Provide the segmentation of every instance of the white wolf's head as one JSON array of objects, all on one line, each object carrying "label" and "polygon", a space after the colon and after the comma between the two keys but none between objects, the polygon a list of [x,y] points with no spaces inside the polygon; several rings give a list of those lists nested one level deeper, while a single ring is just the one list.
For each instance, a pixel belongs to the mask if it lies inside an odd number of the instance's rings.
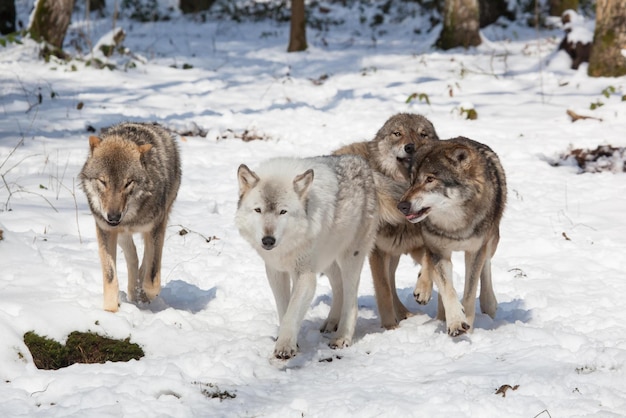
[{"label": "white wolf's head", "polygon": [[306,210],[307,197],[314,177],[314,171],[310,169],[294,177],[285,178],[284,173],[277,173],[261,177],[243,164],[238,168],[239,199],[236,217],[236,223],[240,233],[260,254],[278,247],[283,251],[298,245],[300,241],[305,239],[308,224]]}]

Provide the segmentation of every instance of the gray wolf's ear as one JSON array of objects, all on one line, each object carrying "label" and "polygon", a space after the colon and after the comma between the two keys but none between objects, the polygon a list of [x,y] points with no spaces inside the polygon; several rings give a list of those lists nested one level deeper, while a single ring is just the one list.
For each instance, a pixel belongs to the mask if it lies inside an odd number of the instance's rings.
[{"label": "gray wolf's ear", "polygon": [[99,146],[102,141],[99,137],[95,136],[90,136],[89,139],[90,150],[93,152],[94,149]]},{"label": "gray wolf's ear", "polygon": [[152,144],[146,144],[138,146],[138,149],[141,155],[145,155],[144,154],[152,149]]},{"label": "gray wolf's ear", "polygon": [[463,145],[458,145],[451,150],[448,154],[449,157],[455,165],[464,168],[468,166],[471,162],[471,150],[467,147]]},{"label": "gray wolf's ear", "polygon": [[251,189],[256,186],[259,181],[259,177],[244,164],[241,164],[238,169],[238,175],[239,189],[240,195],[244,194]]},{"label": "gray wolf's ear", "polygon": [[309,188],[314,178],[314,170],[310,169],[301,174],[295,177],[293,181],[294,189],[297,194],[301,199],[305,198],[308,193]]}]

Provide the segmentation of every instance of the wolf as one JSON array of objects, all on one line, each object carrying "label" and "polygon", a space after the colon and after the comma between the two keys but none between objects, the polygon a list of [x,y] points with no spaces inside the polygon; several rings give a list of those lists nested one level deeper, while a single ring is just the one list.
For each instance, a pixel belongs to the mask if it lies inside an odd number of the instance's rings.
[{"label": "wolf", "polygon": [[[411,167],[414,159],[423,146],[439,139],[433,124],[421,114],[399,113],[390,117],[377,132],[373,140],[345,145],[332,153],[336,155],[354,154],[365,158],[373,169],[379,201],[380,223],[374,248],[369,259],[381,324],[386,329],[396,328],[401,320],[405,319],[411,314],[400,300],[396,291],[395,274],[401,255],[408,254],[419,264],[423,256],[423,244],[420,225],[407,222],[405,218],[397,209],[397,203],[409,186]],[[429,301],[432,287],[428,289],[428,282],[417,281],[423,289],[414,291],[415,300],[423,305]]]},{"label": "wolf", "polygon": [[[499,227],[506,204],[507,190],[505,173],[497,154],[486,145],[464,137],[458,137],[430,144],[414,164],[412,184],[397,205],[400,212],[413,224],[420,224],[426,250],[422,266],[425,273],[420,279],[423,286],[432,286],[433,281],[438,286],[439,298],[438,319],[445,319],[449,336],[457,336],[470,330],[474,323],[476,294],[480,280],[480,310],[494,318],[496,313],[497,303],[493,289],[491,271],[491,261],[499,241]],[[451,255],[452,251],[465,251],[465,283],[462,305],[459,301],[453,285],[453,273]]]},{"label": "wolf", "polygon": [[351,345],[357,317],[357,294],[362,266],[374,243],[377,225],[377,200],[373,174],[366,161],[359,157],[346,155],[303,158],[276,158],[264,161],[254,172],[243,163],[238,169],[239,197],[235,220],[236,225],[241,235],[257,252],[265,262],[266,274],[276,302],[280,327],[273,355],[279,359],[289,359],[297,354],[297,335],[303,318],[314,296],[317,272],[328,276],[333,294],[330,312],[321,328],[323,332],[337,332],[329,345],[335,349]]},{"label": "wolf", "polygon": [[[95,221],[104,285],[104,310],[114,312],[119,308],[119,288],[116,264],[116,246],[118,242],[123,251],[128,269],[128,300],[149,302],[159,294],[161,286],[161,260],[166,226],[169,214],[178,192],[182,174],[180,158],[175,139],[169,131],[156,124],[124,122],[104,130],[100,136],[89,136],[90,153],[80,173],[79,178]],[[133,233],[141,233],[144,241],[143,259],[140,268],[136,249],[133,239]]]}]

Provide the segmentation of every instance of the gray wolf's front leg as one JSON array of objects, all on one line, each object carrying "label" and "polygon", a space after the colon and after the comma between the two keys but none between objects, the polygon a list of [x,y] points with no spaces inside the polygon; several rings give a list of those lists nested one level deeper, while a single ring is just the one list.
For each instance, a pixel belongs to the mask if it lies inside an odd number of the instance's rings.
[{"label": "gray wolf's front leg", "polygon": [[454,288],[452,279],[453,275],[452,263],[450,257],[450,253],[435,255],[429,251],[424,259],[425,261],[426,274],[433,279],[438,288],[445,314],[447,329],[450,336],[457,336],[465,333],[471,328],[468,322],[456,292]]},{"label": "gray wolf's front leg", "polygon": [[119,286],[116,268],[117,232],[108,231],[101,228],[96,224],[96,229],[103,276],[103,288],[104,300],[103,307],[106,311],[117,312],[119,305]]}]

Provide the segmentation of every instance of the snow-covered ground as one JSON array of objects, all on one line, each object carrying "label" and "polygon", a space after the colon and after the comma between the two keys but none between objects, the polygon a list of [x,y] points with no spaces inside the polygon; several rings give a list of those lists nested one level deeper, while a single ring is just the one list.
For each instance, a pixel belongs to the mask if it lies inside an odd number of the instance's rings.
[{"label": "snow-covered ground", "polygon": [[[118,70],[97,70],[80,62],[43,64],[37,57],[38,47],[29,41],[0,48],[0,227],[4,232],[0,247],[0,414],[4,417],[195,417],[208,416],[345,417],[609,417],[626,415],[626,177],[621,173],[579,174],[575,166],[554,167],[549,163],[572,147],[626,146],[626,78],[587,78],[585,64],[573,71],[566,53],[555,53],[563,31],[540,31],[516,25],[494,25],[482,31],[484,43],[476,49],[444,52],[431,49],[440,27],[430,30],[427,18],[419,15],[373,28],[358,19],[368,10],[344,9],[332,3],[330,13],[347,21],[326,31],[308,29],[309,51],[286,54],[289,23],[238,23],[226,19],[201,21],[182,17],[159,23],[116,22],[127,34],[124,44],[134,57],[113,56]],[[453,340],[435,318],[436,298],[424,307],[414,303],[412,293],[419,268],[403,257],[398,272],[398,293],[415,315],[390,332],[380,328],[369,267],[362,272],[355,344],[334,352],[318,329],[328,313],[331,293],[327,278],[319,278],[316,296],[301,328],[298,357],[282,364],[270,361],[277,332],[276,310],[261,260],[239,235],[233,223],[237,199],[236,168],[243,162],[251,167],[273,156],[310,156],[328,153],[344,144],[371,138],[388,117],[397,112],[419,112],[431,120],[442,138],[464,135],[488,144],[500,155],[508,177],[508,205],[501,227],[501,243],[493,261],[494,287],[499,303],[495,321],[478,313],[474,333]],[[124,120],[157,121],[178,131],[205,129],[208,135],[180,137],[184,179],[170,219],[164,251],[162,295],[150,307],[126,303],[124,257],[118,257],[123,304],[117,314],[102,311],[102,283],[94,224],[76,177],[88,153],[88,127],[99,129]],[[77,365],[55,371],[37,370],[23,341],[23,334],[31,330],[62,342],[72,330],[90,331],[139,343],[147,355],[137,362]],[[95,43],[110,37],[111,19],[84,21],[84,14],[76,14],[66,43],[85,36]],[[455,257],[455,288],[462,293],[462,255]],[[467,121],[460,112],[474,107],[479,119]],[[571,120],[566,110],[602,119]],[[239,139],[245,132],[265,139],[246,142]],[[236,396],[222,400],[209,396],[216,391]],[[518,389],[495,394],[505,384]]]}]

